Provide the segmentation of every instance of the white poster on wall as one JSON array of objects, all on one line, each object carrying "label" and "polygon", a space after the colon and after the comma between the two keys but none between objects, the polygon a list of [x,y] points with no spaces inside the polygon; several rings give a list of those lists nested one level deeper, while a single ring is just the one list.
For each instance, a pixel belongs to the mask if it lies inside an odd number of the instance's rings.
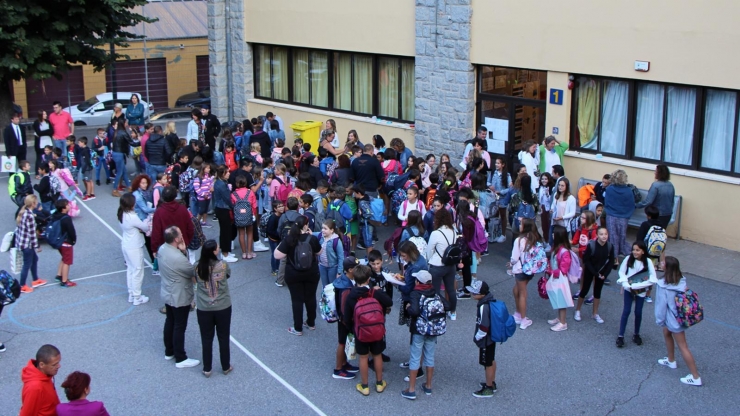
[{"label": "white poster on wall", "polygon": [[492,118],[485,118],[485,125],[489,132],[489,136],[494,140],[504,141],[508,141],[509,125],[508,120],[504,120]]}]

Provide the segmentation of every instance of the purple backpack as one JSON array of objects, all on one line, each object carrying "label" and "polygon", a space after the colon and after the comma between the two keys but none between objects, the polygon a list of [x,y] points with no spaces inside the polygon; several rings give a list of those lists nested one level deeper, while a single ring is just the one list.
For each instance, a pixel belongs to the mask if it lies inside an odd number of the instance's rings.
[{"label": "purple backpack", "polygon": [[483,227],[478,220],[472,217],[468,217],[473,221],[475,225],[475,231],[472,240],[468,242],[468,246],[472,251],[477,253],[481,253],[487,250],[488,241]]}]

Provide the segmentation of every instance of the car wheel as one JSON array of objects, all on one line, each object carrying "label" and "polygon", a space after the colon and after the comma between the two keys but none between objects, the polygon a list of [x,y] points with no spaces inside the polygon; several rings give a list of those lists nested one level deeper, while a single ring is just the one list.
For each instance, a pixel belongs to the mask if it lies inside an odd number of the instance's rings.
[{"label": "car wheel", "polygon": [[87,124],[83,121],[75,121],[74,124],[76,126],[86,126]]}]

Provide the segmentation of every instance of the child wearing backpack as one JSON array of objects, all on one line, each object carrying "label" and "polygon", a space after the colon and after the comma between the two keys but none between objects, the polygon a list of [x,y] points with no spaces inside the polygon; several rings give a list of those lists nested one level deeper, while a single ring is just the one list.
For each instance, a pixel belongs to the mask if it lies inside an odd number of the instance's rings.
[{"label": "child wearing backpack", "polygon": [[561,225],[554,225],[552,229],[553,237],[553,244],[551,253],[546,272],[547,280],[547,292],[552,308],[558,312],[558,317],[547,321],[552,331],[559,332],[567,330],[567,308],[574,306],[568,278],[568,273],[570,269],[572,258],[570,252],[571,248],[567,229]]},{"label": "child wearing backpack", "polygon": [[325,220],[321,229],[321,237],[319,241],[322,247],[319,257],[319,271],[322,284],[322,288],[335,281],[335,279],[343,273],[342,260],[350,253],[345,253],[337,228],[333,220]]},{"label": "child wearing backpack", "polygon": [[411,337],[409,367],[409,387],[401,392],[401,396],[410,400],[416,400],[416,384],[417,374],[421,364],[422,354],[424,367],[426,367],[426,382],[422,384],[422,390],[427,395],[432,395],[432,378],[434,370],[434,359],[437,337],[446,333],[446,311],[449,311],[449,304],[446,299],[439,296],[431,283],[432,277],[428,271],[422,270],[412,274],[416,281],[414,289],[410,295],[410,302],[406,305],[407,313],[412,320],[409,326]]},{"label": "child wearing backpack", "polygon": [[[285,210],[285,206],[281,201],[273,200],[272,203],[272,214],[269,215],[265,229],[265,233],[269,242],[270,252],[271,270],[272,276],[277,276],[280,264],[280,262],[274,258],[274,252],[278,245],[281,239],[278,225],[281,216]],[[240,245],[241,243],[241,235],[240,237]]]},{"label": "child wearing backpack", "polygon": [[383,378],[383,367],[382,352],[386,349],[385,334],[385,316],[391,309],[394,301],[382,291],[369,288],[369,280],[372,272],[368,266],[358,265],[353,272],[356,286],[350,289],[343,306],[343,322],[355,336],[355,348],[359,358],[361,382],[356,385],[356,390],[364,396],[369,396],[370,392],[368,381],[368,356],[372,354],[376,378],[375,389],[377,393],[382,393],[388,385]]},{"label": "child wearing backpack", "polygon": [[194,180],[204,165],[204,162],[202,156],[195,156],[190,166],[185,171],[180,174],[179,181],[179,189],[182,195],[183,200],[187,203],[191,212],[195,217],[199,217],[199,207],[196,193],[194,190]]},{"label": "child wearing backpack", "polygon": [[593,319],[600,324],[605,323],[598,313],[602,288],[607,277],[612,270],[615,259],[615,255],[613,247],[608,241],[609,236],[608,231],[605,227],[599,227],[597,233],[597,239],[589,241],[582,256],[583,272],[583,276],[581,280],[581,288],[578,294],[578,301],[574,317],[574,321],[581,321],[581,310],[584,300],[590,289],[592,280],[594,284],[593,309]]},{"label": "child wearing backpack", "polygon": [[[643,241],[647,248],[647,253],[648,257],[655,267],[658,272],[664,270],[665,256],[665,250],[667,239],[667,235],[665,230],[661,225],[659,218],[659,211],[657,207],[653,206],[649,206],[644,209],[648,219],[641,224],[636,237],[636,241]],[[652,303],[651,292],[652,287],[649,287],[646,296],[646,302]]]},{"label": "child wearing backpack", "polygon": [[615,344],[621,349],[624,345],[624,335],[631,310],[633,302],[635,303],[635,313],[633,342],[638,345],[642,345],[642,340],[639,334],[641,325],[642,311],[646,294],[646,289],[656,283],[657,279],[653,264],[647,257],[647,249],[643,241],[637,241],[632,244],[632,251],[630,255],[624,258],[619,269],[619,278],[616,283],[622,286],[621,293],[623,296],[624,305],[620,325],[619,334]]},{"label": "child wearing backpack", "polygon": [[342,300],[347,298],[350,290],[355,286],[354,275],[354,270],[359,263],[355,257],[350,256],[341,260],[341,264],[345,272],[332,282],[334,293],[336,311],[338,316],[337,327],[338,343],[336,351],[336,362],[332,377],[336,379],[354,379],[359,371],[359,367],[349,364],[345,349],[347,338],[350,334],[350,330],[343,322],[343,309]]},{"label": "child wearing backpack", "polygon": [[327,207],[325,218],[334,220],[340,232],[345,234],[349,234],[350,226],[350,222],[353,216],[352,212],[349,206],[344,202],[346,190],[340,186],[333,187],[330,195],[332,199],[332,201]]},{"label": "child wearing backpack", "polygon": [[679,379],[681,382],[688,385],[701,386],[702,381],[697,369],[695,360],[687,344],[685,332],[687,327],[680,324],[676,318],[678,312],[675,297],[677,293],[684,293],[688,290],[686,280],[681,271],[679,261],[675,257],[669,256],[665,258],[665,273],[663,278],[657,281],[655,307],[656,324],[661,326],[667,350],[667,356],[658,360],[658,363],[671,369],[677,369],[677,364],[675,358],[675,344],[677,343],[682,356],[691,373]]},{"label": "child wearing backpack", "polygon": [[[572,247],[577,247],[577,253],[582,260],[585,251],[589,242],[596,239],[598,226],[595,222],[595,217],[593,211],[585,210],[581,212],[579,219],[579,228],[573,233],[573,237],[571,243]],[[574,301],[578,296],[583,289],[583,279],[581,279],[579,291],[574,294]],[[593,297],[588,299],[587,304],[591,304],[593,301]]]},{"label": "child wearing backpack", "polygon": [[253,228],[255,227],[255,216],[257,212],[257,201],[256,194],[247,185],[247,178],[243,176],[239,176],[236,181],[236,188],[231,194],[231,202],[233,209],[233,222],[237,232],[240,248],[242,252],[242,259],[249,260],[256,258],[254,250]]},{"label": "child wearing backpack", "polygon": [[356,200],[358,209],[359,231],[360,240],[356,246],[359,249],[365,249],[368,254],[373,250],[373,239],[374,227],[380,225],[379,222],[373,220],[373,212],[371,208],[371,200],[370,196],[366,194],[364,185],[360,184],[356,184],[351,188],[353,196]]},{"label": "child wearing backpack", "polygon": [[401,233],[399,244],[404,242],[410,240],[416,245],[422,257],[426,258],[426,252],[427,244],[423,237],[425,233],[422,217],[420,211],[412,211],[408,217],[407,224]]},{"label": "child wearing backpack", "polygon": [[491,319],[490,308],[490,302],[495,300],[493,295],[490,291],[489,285],[485,282],[477,280],[467,288],[477,302],[476,311],[476,320],[474,341],[479,350],[479,364],[483,366],[485,371],[485,382],[480,384],[480,389],[473,392],[473,397],[484,398],[490,398],[497,390],[495,379],[497,366],[495,360],[495,354],[496,346],[490,335]]},{"label": "child wearing backpack", "polygon": [[398,218],[404,227],[406,226],[408,217],[411,212],[417,211],[421,214],[420,217],[423,218],[423,216],[426,212],[426,206],[418,199],[419,195],[419,189],[415,186],[410,186],[406,191],[407,195],[407,199],[401,203],[397,215]]},{"label": "child wearing backpack", "polygon": [[520,325],[520,329],[524,330],[534,322],[526,316],[527,308],[527,285],[532,279],[535,273],[539,273],[545,270],[546,257],[543,240],[538,231],[535,220],[531,219],[523,219],[520,223],[520,229],[517,237],[513,242],[514,244],[509,262],[506,266],[511,268],[511,272],[507,272],[515,277],[515,284],[513,290],[513,294],[517,311],[513,315],[516,323]]},{"label": "child wearing backpack", "polygon": [[215,181],[211,171],[211,164],[203,164],[199,170],[197,175],[193,180],[193,190],[196,196],[197,202],[197,215],[200,217],[201,225],[207,228],[212,228],[206,221],[208,209],[210,204],[213,193]]},{"label": "child wearing backpack", "polygon": [[61,245],[58,249],[61,257],[57,270],[56,280],[60,281],[60,286],[65,287],[73,287],[78,285],[69,280],[69,274],[70,268],[73,263],[74,254],[73,247],[76,243],[76,231],[71,218],[68,214],[70,210],[70,201],[64,199],[60,199],[55,202],[56,212],[51,216],[50,225],[55,222],[59,221],[60,225],[60,232],[64,239]]},{"label": "child wearing backpack", "polygon": [[286,171],[286,166],[280,162],[279,164],[275,165],[274,172],[274,177],[270,184],[269,193],[271,199],[281,201],[284,205],[287,201],[287,195],[292,189]]}]

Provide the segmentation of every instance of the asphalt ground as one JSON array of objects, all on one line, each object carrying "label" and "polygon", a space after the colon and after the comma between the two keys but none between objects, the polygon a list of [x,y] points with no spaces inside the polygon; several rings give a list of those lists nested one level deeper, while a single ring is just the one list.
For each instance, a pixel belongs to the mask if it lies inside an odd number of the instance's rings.
[{"label": "asphalt ground", "polygon": [[[152,300],[136,308],[127,302],[126,277],[119,237],[120,228],[115,215],[119,200],[110,196],[111,186],[96,187],[97,199],[81,204],[81,216],[73,220],[79,236],[70,278],[79,282],[76,288],[63,288],[52,283],[60,255],[44,243],[39,262],[40,276],[51,283],[7,306],[0,317],[0,339],[8,348],[0,357],[0,393],[4,398],[2,414],[17,414],[21,403],[20,371],[43,343],[55,344],[62,352],[62,366],[54,382],[61,400],[66,401],[60,385],[67,375],[76,369],[92,375],[90,400],[102,400],[113,415],[148,415],[399,414],[641,414],[676,414],[737,415],[740,404],[737,349],[740,344],[740,317],[736,312],[740,288],[690,275],[689,286],[699,294],[705,311],[705,321],[689,330],[687,336],[704,384],[703,388],[683,385],[678,380],[689,372],[677,351],[678,370],[658,366],[656,360],[666,355],[661,329],[655,325],[651,303],[643,308],[642,347],[631,343],[632,317],[627,328],[625,349],[614,347],[622,309],[622,297],[614,286],[604,288],[600,314],[607,323],[600,325],[590,319],[590,307],[583,306],[583,322],[573,322],[573,309],[568,311],[569,330],[557,334],[549,330],[546,320],[556,316],[548,301],[538,298],[534,280],[529,286],[529,316],[535,323],[496,349],[498,391],[492,399],[476,399],[471,394],[485,378],[473,340],[475,305],[474,300],[460,300],[456,322],[448,322],[448,332],[438,340],[432,396],[424,396],[419,386],[414,403],[399,396],[408,385],[402,379],[408,373],[397,364],[408,359],[409,329],[397,325],[398,298],[387,322],[387,353],[393,360],[385,365],[386,392],[363,397],[354,390],[358,380],[333,380],[336,327],[319,320],[316,330],[297,338],[286,331],[292,321],[288,288],[277,288],[270,273],[267,253],[259,253],[255,260],[233,262],[230,286],[233,304],[231,358],[235,370],[227,376],[221,375],[217,347],[214,340],[214,374],[206,380],[200,368],[178,369],[163,357],[160,280],[147,268],[143,292]],[[505,274],[509,243],[492,245],[477,273],[513,311],[513,278]],[[196,313],[191,313],[186,336],[186,350],[191,358],[202,359]],[[6,196],[0,203],[0,232],[12,231],[15,207]],[[381,242],[392,233],[392,226],[379,230]],[[219,227],[204,230],[208,237],[216,238]],[[7,256],[1,265],[9,268]]]}]

